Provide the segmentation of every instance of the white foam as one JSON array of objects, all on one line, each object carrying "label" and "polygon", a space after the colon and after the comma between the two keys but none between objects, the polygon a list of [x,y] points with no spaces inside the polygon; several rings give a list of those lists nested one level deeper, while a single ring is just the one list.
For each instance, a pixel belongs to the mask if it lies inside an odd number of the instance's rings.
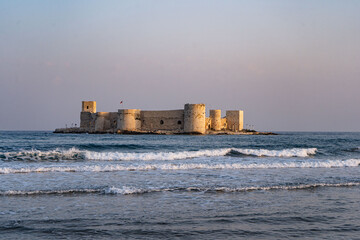
[{"label": "white foam", "polygon": [[316,154],[317,148],[297,148],[289,149],[277,150],[257,149],[240,149],[236,148],[238,149],[233,149],[233,150],[246,155],[262,156],[275,157],[308,157],[308,156]]},{"label": "white foam", "polygon": [[201,150],[197,151],[193,151],[171,152],[158,152],[136,153],[112,152],[95,152],[87,151],[85,154],[86,159],[99,160],[127,160],[125,161],[134,160],[176,160],[194,158],[203,157],[207,157],[224,156],[231,151],[230,147],[225,149]]},{"label": "white foam", "polygon": [[262,191],[279,190],[299,190],[316,188],[321,187],[349,187],[360,186],[360,182],[348,182],[346,183],[315,183],[311,184],[289,185],[261,186],[235,187],[192,187],[158,188],[152,188],[144,189],[133,187],[124,186],[120,187],[112,187],[88,189],[71,189],[49,190],[34,190],[26,191],[16,190],[0,191],[0,196],[16,196],[39,195],[62,194],[92,194],[96,193],[100,194],[123,195],[140,194],[158,192],[216,192],[222,192],[226,193],[237,192]]},{"label": "white foam", "polygon": [[177,160],[193,158],[205,157],[209,157],[224,156],[228,154],[232,151],[238,152],[242,154],[249,155],[259,156],[280,157],[307,157],[316,153],[317,149],[315,148],[298,148],[278,150],[256,149],[225,148],[220,149],[216,149],[193,151],[171,152],[158,152],[136,153],[110,152],[95,152],[87,151],[85,154],[86,159],[99,160]]},{"label": "white foam", "polygon": [[105,194],[124,194],[122,195],[135,194],[144,193],[144,190],[132,187],[122,186],[124,187],[119,188],[112,186],[113,187],[106,188],[104,191]]},{"label": "white foam", "polygon": [[33,161],[44,160],[59,160],[66,159],[70,160],[77,159],[84,159],[83,155],[84,151],[81,151],[75,148],[72,148],[67,150],[63,150],[56,148],[57,149],[47,151],[31,150],[26,150],[18,152],[9,152],[1,153],[5,156],[5,160],[29,160]]},{"label": "white foam", "polygon": [[213,157],[224,156],[228,154],[232,151],[247,155],[259,156],[278,157],[307,157],[316,153],[317,149],[315,148],[298,148],[278,150],[256,149],[228,148],[212,149],[193,151],[167,152],[147,152],[143,153],[115,152],[100,152],[81,150],[74,148],[63,150],[58,149],[47,151],[32,150],[28,151],[10,152],[2,153],[6,160],[30,160],[34,161],[43,160],[77,160],[81,159],[96,160],[102,160],[106,161],[115,160],[129,161],[134,160],[177,160],[204,157]]},{"label": "white foam", "polygon": [[322,168],[345,167],[357,167],[360,163],[360,159],[350,159],[345,161],[339,160],[317,161],[295,162],[286,162],[264,163],[241,163],[207,164],[196,163],[182,164],[174,164],[152,165],[152,169],[171,170],[176,170],[199,169],[260,169],[283,168]]},{"label": "white foam", "polygon": [[225,187],[211,188],[207,188],[201,189],[191,188],[191,191],[197,190],[198,191],[204,191],[209,192],[213,191],[222,192],[239,192],[254,191],[258,191],[265,190],[263,191],[276,190],[297,190],[314,188],[323,187],[345,187],[360,186],[360,182],[350,182],[348,183],[320,183],[310,184],[290,185],[286,185],[264,186],[253,186],[249,187],[231,188]]},{"label": "white foam", "polygon": [[260,169],[283,168],[312,168],[357,167],[360,165],[360,159],[349,159],[347,160],[333,160],[313,161],[291,162],[285,162],[251,163],[241,162],[243,163],[220,163],[216,164],[202,163],[198,163],[156,164],[149,164],[129,166],[124,166],[119,164],[105,165],[72,166],[48,166],[36,167],[16,168],[6,167],[0,168],[0,174],[29,173],[56,172],[103,172],[126,171],[137,171],[160,170],[181,170],[204,169]]},{"label": "white foam", "polygon": [[14,190],[2,191],[1,190],[0,195],[14,195],[12,196],[21,195],[42,195],[61,194],[66,194],[85,193],[98,193],[102,191],[98,189],[69,189],[67,190],[36,190],[24,191]]},{"label": "white foam", "polygon": [[135,194],[139,194],[157,192],[173,192],[177,191],[182,192],[186,191],[187,192],[223,192],[227,193],[236,192],[262,191],[279,190],[299,190],[316,188],[321,187],[347,187],[360,186],[360,182],[349,182],[345,183],[315,183],[311,184],[289,185],[262,186],[236,187],[238,188],[224,187],[187,187],[165,188],[158,188],[142,189],[131,187],[122,186],[121,188],[111,187],[103,192],[106,194],[120,194],[124,195]]}]

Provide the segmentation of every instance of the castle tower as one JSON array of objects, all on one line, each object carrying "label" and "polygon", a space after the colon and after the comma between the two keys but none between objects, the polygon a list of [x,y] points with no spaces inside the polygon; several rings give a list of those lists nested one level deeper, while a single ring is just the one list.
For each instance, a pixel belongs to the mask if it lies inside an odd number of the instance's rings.
[{"label": "castle tower", "polygon": [[187,133],[191,133],[204,134],[205,132],[205,104],[185,104],[184,109],[184,132]]},{"label": "castle tower", "polygon": [[80,114],[80,128],[83,128],[89,131],[91,129],[93,120],[93,114],[96,113],[96,101],[82,101],[82,110]]},{"label": "castle tower", "polygon": [[217,131],[221,130],[221,110],[210,110],[210,128],[213,130]]},{"label": "castle tower", "polygon": [[82,101],[82,112],[85,112],[96,113],[96,101]]},{"label": "castle tower", "polygon": [[140,114],[140,110],[138,109],[119,109],[118,112],[119,116],[117,126],[118,129],[124,131],[136,131],[141,129],[141,123]]},{"label": "castle tower", "polygon": [[233,131],[239,131],[243,130],[243,111],[234,110],[233,110],[226,111],[227,127],[228,130]]}]

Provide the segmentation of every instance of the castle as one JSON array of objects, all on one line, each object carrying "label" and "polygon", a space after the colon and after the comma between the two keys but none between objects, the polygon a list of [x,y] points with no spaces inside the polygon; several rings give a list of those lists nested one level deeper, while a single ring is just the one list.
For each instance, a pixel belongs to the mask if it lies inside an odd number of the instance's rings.
[{"label": "castle", "polygon": [[175,110],[153,111],[148,111],[137,109],[120,109],[116,112],[96,112],[96,101],[82,101],[82,110],[80,116],[80,131],[91,133],[126,133],[130,132],[149,133],[163,132],[193,134],[205,134],[210,131],[227,131],[238,132],[243,130],[243,111],[237,110],[227,110],[225,119],[221,117],[221,110],[210,110],[210,117],[207,118],[205,114],[205,104],[185,104],[184,109]]}]

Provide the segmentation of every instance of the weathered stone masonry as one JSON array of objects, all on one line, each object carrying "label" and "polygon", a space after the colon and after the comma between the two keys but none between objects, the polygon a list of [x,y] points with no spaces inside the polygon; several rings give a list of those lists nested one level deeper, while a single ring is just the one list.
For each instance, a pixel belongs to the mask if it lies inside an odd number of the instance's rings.
[{"label": "weathered stone masonry", "polygon": [[243,111],[237,110],[226,111],[226,117],[221,119],[221,110],[210,110],[210,117],[206,119],[205,110],[205,104],[185,104],[184,109],[160,111],[143,111],[139,109],[119,109],[118,112],[96,112],[96,101],[82,101],[82,110],[80,116],[80,129],[86,132],[92,133],[113,132],[145,132],[168,131],[176,133],[201,134],[205,134],[207,130],[218,131],[224,131],[224,130],[237,132],[243,130]]}]

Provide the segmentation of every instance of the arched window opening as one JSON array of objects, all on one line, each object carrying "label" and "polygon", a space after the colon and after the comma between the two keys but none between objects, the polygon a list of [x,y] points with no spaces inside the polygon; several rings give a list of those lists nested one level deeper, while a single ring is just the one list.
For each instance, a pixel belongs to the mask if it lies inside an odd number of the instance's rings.
[{"label": "arched window opening", "polygon": [[164,121],[162,120],[160,120],[160,124],[163,125],[164,123]]},{"label": "arched window opening", "polygon": [[177,123],[179,124],[177,125],[181,125],[183,123],[179,120]]}]

